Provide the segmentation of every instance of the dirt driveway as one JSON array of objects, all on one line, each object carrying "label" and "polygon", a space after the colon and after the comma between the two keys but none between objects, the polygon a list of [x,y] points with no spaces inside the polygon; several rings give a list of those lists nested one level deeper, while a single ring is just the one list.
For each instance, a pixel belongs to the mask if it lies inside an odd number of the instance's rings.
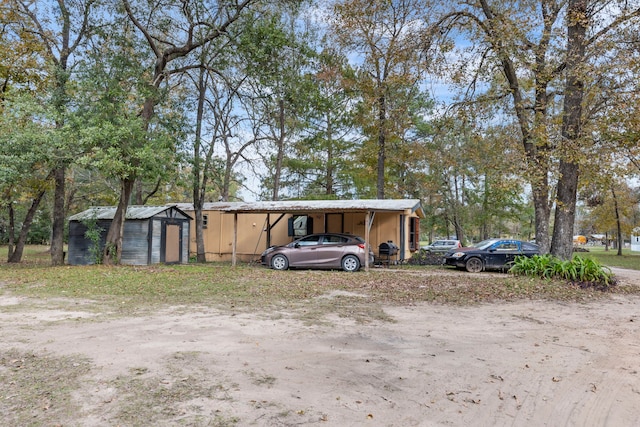
[{"label": "dirt driveway", "polygon": [[[328,317],[314,324],[306,324],[296,312],[229,313],[206,307],[170,307],[158,312],[125,317],[83,309],[82,302],[72,302],[64,309],[56,302],[20,298],[0,294],[0,416],[6,426],[299,426],[640,426],[640,298],[632,296],[620,296],[590,304],[537,302],[499,303],[468,307],[455,307],[429,304],[384,308],[393,321],[358,323],[346,318]],[[618,278],[640,285],[640,277],[617,270]],[[320,297],[338,301],[343,295],[338,292]]]}]

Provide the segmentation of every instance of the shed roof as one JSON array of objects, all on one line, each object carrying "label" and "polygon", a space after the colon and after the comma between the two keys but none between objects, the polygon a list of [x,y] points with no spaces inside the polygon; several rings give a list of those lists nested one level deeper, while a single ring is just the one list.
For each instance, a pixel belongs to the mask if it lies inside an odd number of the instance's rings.
[{"label": "shed roof", "polygon": [[[189,218],[191,218],[180,209],[175,206],[128,206],[125,218],[127,220],[141,220],[151,218],[167,210],[176,209]],[[107,220],[113,220],[117,208],[112,206],[100,206],[98,207],[93,207],[69,217],[69,220],[79,221],[88,219]]]},{"label": "shed roof", "polygon": [[[416,214],[420,217],[425,217],[419,199],[362,199],[360,200],[305,200],[283,201],[241,202],[227,202],[207,203],[203,206],[203,210],[215,210],[232,213],[278,213],[301,212],[343,212],[347,211],[356,212],[365,212],[369,211],[380,212],[409,211]],[[193,210],[193,204],[175,204],[183,210]]]}]

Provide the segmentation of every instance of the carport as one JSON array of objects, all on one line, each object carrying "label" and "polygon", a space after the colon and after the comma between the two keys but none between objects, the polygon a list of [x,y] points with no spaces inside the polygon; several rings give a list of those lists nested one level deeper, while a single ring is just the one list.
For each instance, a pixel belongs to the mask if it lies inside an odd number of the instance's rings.
[{"label": "carport", "polygon": [[[419,218],[425,217],[419,199],[390,199],[386,200],[374,199],[367,199],[363,200],[325,200],[297,201],[274,201],[239,203],[234,203],[219,209],[223,212],[234,215],[234,224],[232,246],[232,265],[236,266],[237,258],[238,214],[267,214],[267,219],[264,231],[266,232],[267,246],[271,243],[271,229],[287,215],[316,214],[323,214],[325,219],[332,214],[361,214],[364,227],[364,237],[367,247],[372,249],[370,232],[377,213],[395,213],[399,215],[398,232],[393,234],[399,236],[399,244],[403,258],[406,248],[412,251],[418,249],[419,241]],[[365,270],[369,268],[368,257],[365,264]],[[278,216],[272,222],[271,214]],[[325,221],[325,232],[327,226]]]}]

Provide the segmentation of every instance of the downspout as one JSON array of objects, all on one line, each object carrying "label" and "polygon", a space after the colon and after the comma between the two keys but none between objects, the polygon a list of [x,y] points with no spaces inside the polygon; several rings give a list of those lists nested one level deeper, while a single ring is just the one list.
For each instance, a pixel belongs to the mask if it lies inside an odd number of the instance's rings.
[{"label": "downspout", "polygon": [[369,255],[368,257],[369,252],[370,244],[369,246],[370,230],[369,225],[370,213],[371,212],[367,211],[365,217],[365,271],[369,271]]},{"label": "downspout", "polygon": [[[147,265],[151,265],[152,258],[153,238],[153,225],[155,218],[154,219],[153,217],[149,219],[147,226]],[[160,246],[161,246],[162,239],[160,236]],[[159,256],[162,252],[162,248],[160,247],[160,252]],[[162,227],[160,227],[161,229],[162,231]]]},{"label": "downspout", "polygon": [[405,257],[406,235],[406,215],[402,214],[400,216],[400,239],[399,243],[400,261],[404,261]]}]

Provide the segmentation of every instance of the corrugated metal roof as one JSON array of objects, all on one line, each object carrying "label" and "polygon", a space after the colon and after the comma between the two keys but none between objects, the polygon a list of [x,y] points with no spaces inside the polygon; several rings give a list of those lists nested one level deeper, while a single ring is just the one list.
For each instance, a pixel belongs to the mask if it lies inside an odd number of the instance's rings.
[{"label": "corrugated metal roof", "polygon": [[[93,207],[72,216],[68,219],[78,221],[90,219],[105,220],[113,220],[117,208],[112,206],[103,206],[101,207]],[[172,206],[129,206],[127,210],[126,217],[127,220],[148,219],[155,216],[160,213],[172,208]]]},{"label": "corrugated metal roof", "polygon": [[[245,202],[228,202],[206,203],[203,210],[217,210],[226,212],[249,213],[277,213],[322,211],[326,212],[365,211],[407,211],[416,212],[420,217],[424,216],[419,199],[364,199],[360,200],[313,200]],[[178,207],[184,210],[193,210],[193,204],[177,204]]]}]

